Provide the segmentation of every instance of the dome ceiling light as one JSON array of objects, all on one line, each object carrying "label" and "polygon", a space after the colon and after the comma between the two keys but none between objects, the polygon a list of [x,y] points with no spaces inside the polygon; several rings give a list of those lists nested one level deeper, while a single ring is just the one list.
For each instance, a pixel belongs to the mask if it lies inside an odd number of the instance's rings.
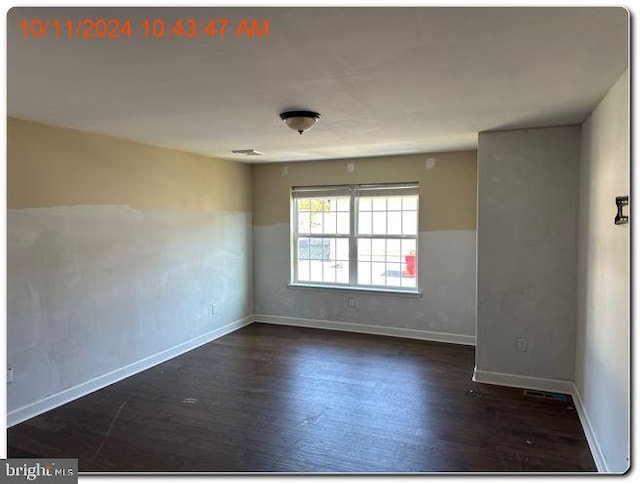
[{"label": "dome ceiling light", "polygon": [[288,127],[296,131],[301,135],[305,131],[309,130],[313,127],[320,117],[320,114],[312,111],[287,111],[280,114],[281,118]]}]

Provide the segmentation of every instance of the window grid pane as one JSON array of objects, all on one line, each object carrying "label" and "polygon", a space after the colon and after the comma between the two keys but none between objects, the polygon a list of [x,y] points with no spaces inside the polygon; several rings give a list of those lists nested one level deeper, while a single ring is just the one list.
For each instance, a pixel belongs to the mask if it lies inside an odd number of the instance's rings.
[{"label": "window grid pane", "polygon": [[[351,234],[350,198],[342,196],[330,197],[320,196],[296,199],[295,211],[297,258],[297,281],[333,284],[349,284],[366,286],[416,289],[417,263],[416,247],[418,195],[406,195],[407,188],[400,190],[395,189],[396,195],[383,196],[379,192],[372,196],[355,196],[355,233]],[[351,259],[356,263],[353,276],[358,280],[350,281],[349,268]],[[349,241],[351,237],[355,238],[356,254],[350,254]]]},{"label": "window grid pane", "polygon": [[416,288],[416,262],[415,251],[416,243],[415,239],[385,238],[366,238],[360,237],[357,241],[357,247],[358,277],[357,284],[364,285]]}]

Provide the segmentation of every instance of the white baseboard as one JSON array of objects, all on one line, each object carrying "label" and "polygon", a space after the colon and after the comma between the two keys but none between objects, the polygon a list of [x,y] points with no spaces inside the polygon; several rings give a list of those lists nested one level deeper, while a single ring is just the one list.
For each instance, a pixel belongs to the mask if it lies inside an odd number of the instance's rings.
[{"label": "white baseboard", "polygon": [[512,374],[508,374],[496,372],[484,371],[474,368],[473,381],[480,383],[485,383],[527,389],[572,394],[574,386],[572,381],[567,380],[551,379],[542,378]]},{"label": "white baseboard", "polygon": [[52,395],[28,405],[16,409],[7,413],[7,426],[10,427],[100,389],[187,352],[221,337],[253,322],[253,315],[250,315],[212,331],[123,367]]},{"label": "white baseboard", "polygon": [[571,395],[593,458],[599,473],[605,473],[609,472],[603,453],[592,427],[585,409],[579,392],[574,382],[566,380],[547,379],[534,377],[485,371],[474,368],[473,381],[480,383],[486,383],[520,388],[563,393]]},{"label": "white baseboard", "polygon": [[356,323],[300,318],[259,314],[254,314],[254,321],[264,323],[334,330],[407,338],[467,345],[475,346],[475,336],[435,332],[423,330],[371,325]]},{"label": "white baseboard", "polygon": [[7,427],[13,426],[41,414],[138,373],[203,345],[254,322],[259,322],[355,332],[442,342],[469,345],[475,345],[475,337],[471,336],[389,327],[340,322],[264,315],[250,315],[222,327],[118,369],[11,411],[7,415]]},{"label": "white baseboard", "polygon": [[[15,425],[64,404],[93,392],[180,355],[228,334],[254,322],[344,331],[468,345],[475,345],[475,337],[471,336],[411,329],[322,320],[257,314],[248,316],[205,334],[88,381],[7,413],[7,428]],[[564,393],[572,395],[576,409],[598,471],[602,473],[609,472],[601,449],[586,412],[577,388],[572,381],[541,378],[495,372],[484,371],[474,368],[473,381],[481,383],[493,384],[528,389]]]},{"label": "white baseboard", "polygon": [[587,414],[578,389],[574,383],[573,388],[572,395],[581,424],[590,449],[597,468],[599,473],[606,473],[610,472],[606,463],[602,450]]}]

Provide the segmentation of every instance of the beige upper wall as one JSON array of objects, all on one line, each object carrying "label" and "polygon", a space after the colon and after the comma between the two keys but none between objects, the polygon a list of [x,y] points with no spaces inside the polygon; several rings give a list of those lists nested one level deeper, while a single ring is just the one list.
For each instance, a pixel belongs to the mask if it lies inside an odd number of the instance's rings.
[{"label": "beige upper wall", "polygon": [[251,169],[248,165],[214,159],[175,150],[167,149],[95,134],[12,118],[7,119],[7,208],[24,208],[72,205],[93,205],[122,204],[141,209],[173,209],[195,211],[251,211]]},{"label": "beige upper wall", "polygon": [[[252,173],[253,187],[253,209],[254,225],[265,225],[289,222],[290,210],[290,187],[302,186],[399,182],[420,182],[420,215],[419,226],[421,231],[444,230],[476,230],[476,200],[477,180],[475,151],[467,151],[357,159],[253,165]],[[347,163],[353,163],[355,169],[351,174],[347,170]],[[286,166],[287,175],[282,174]]]},{"label": "beige upper wall", "polygon": [[[476,228],[476,151],[470,151],[341,160],[250,165],[219,160],[175,150],[162,148],[91,133],[8,117],[7,132],[7,208],[26,208],[71,205],[90,205],[123,204],[142,209],[172,209],[202,211],[253,211],[254,223],[258,225],[289,223],[289,191],[292,186],[299,186],[419,181],[420,185],[420,230],[467,230]],[[354,163],[354,173],[347,172],[347,163]],[[284,167],[288,170],[287,176],[281,175]]]}]

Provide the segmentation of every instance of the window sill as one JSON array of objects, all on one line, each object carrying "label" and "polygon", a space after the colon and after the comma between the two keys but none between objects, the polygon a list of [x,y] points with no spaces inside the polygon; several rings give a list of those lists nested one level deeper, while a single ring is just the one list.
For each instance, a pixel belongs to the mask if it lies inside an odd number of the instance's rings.
[{"label": "window sill", "polygon": [[372,288],[348,286],[332,285],[306,284],[307,283],[287,283],[287,287],[296,289],[321,290],[355,292],[377,295],[395,296],[415,298],[422,298],[422,291],[416,290],[403,290],[388,288]]}]

